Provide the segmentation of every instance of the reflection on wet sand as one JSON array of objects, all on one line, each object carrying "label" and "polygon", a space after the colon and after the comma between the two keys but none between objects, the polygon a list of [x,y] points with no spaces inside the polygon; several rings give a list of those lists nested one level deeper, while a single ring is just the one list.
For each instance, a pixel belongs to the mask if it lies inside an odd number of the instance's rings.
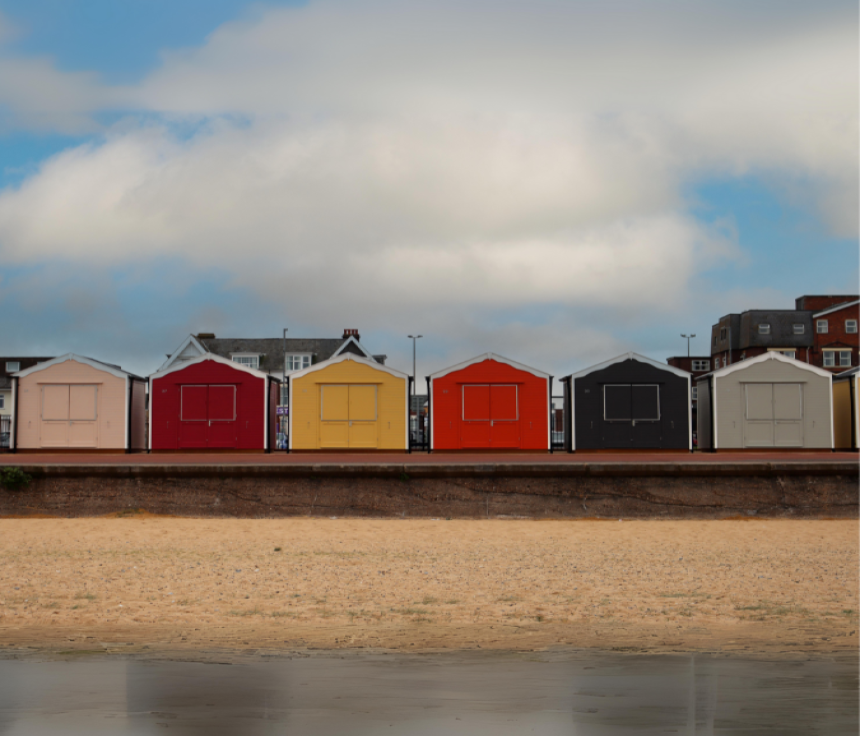
[{"label": "reflection on wet sand", "polygon": [[858,733],[857,669],[854,661],[748,661],[697,656],[654,656],[593,654],[460,654],[436,655],[332,655],[237,662],[233,664],[107,658],[65,661],[0,660],[0,733],[5,735],[146,734],[158,733],[256,736],[265,734],[366,735],[382,733],[427,736],[431,734],[498,735],[530,733],[587,736],[682,734],[689,736],[747,736],[758,733],[791,736],[854,734]]}]

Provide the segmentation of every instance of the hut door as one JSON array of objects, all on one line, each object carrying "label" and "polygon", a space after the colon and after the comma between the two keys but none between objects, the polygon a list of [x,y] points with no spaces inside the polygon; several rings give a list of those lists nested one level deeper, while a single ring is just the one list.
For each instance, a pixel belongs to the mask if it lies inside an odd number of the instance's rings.
[{"label": "hut door", "polygon": [[461,448],[490,448],[490,385],[463,385],[462,393]]},{"label": "hut door", "polygon": [[42,385],[42,400],[40,441],[41,447],[66,448],[97,448],[97,385],[67,385]]},{"label": "hut door", "polygon": [[355,448],[360,449],[373,449],[378,446],[377,415],[377,387],[373,385],[322,385],[320,389],[321,402],[320,447],[335,449]]},{"label": "hut door", "polygon": [[238,446],[238,425],[236,413],[236,387],[232,385],[186,385],[181,387],[181,398],[179,444],[179,448],[234,448]]},{"label": "hut door", "polygon": [[517,385],[499,385],[490,387],[490,447],[495,448],[518,448],[520,444],[519,419],[518,413],[517,390]]},{"label": "hut door", "polygon": [[349,385],[349,448],[374,449],[378,446],[377,415],[377,385]]},{"label": "hut door", "polygon": [[662,431],[659,384],[606,384],[604,388],[604,420],[602,441],[605,448],[652,448],[661,447]]},{"label": "hut door", "polygon": [[779,384],[761,383],[761,384],[744,384],[745,401],[744,442],[745,447],[768,447],[777,446],[790,447],[803,445],[802,416],[802,388],[800,384]]}]

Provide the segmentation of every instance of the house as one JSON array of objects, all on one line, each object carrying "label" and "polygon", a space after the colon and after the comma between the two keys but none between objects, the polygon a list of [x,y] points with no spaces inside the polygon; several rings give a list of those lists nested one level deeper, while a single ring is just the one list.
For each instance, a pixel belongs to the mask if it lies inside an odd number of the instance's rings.
[{"label": "house", "polygon": [[860,375],[860,367],[856,366],[846,371],[833,377],[834,447],[838,450],[857,450],[860,437],[860,389],[860,384],[857,379]]},{"label": "house", "polygon": [[691,401],[692,421],[693,432],[695,433],[698,405],[696,380],[698,376],[703,375],[711,371],[712,360],[710,356],[674,356],[667,359],[667,364],[671,366],[687,372],[691,374],[691,392],[690,397]]},{"label": "house", "polygon": [[410,376],[371,359],[349,352],[342,353],[288,375],[290,403],[289,422],[289,449],[295,451],[356,450],[388,450],[407,451],[409,444],[408,432]]},{"label": "house", "polygon": [[428,376],[430,407],[430,451],[485,450],[529,450],[546,452],[550,451],[550,397],[552,377],[546,373],[492,353],[487,353]]},{"label": "house", "polygon": [[566,407],[565,448],[572,452],[587,450],[634,450],[639,449],[692,450],[692,432],[690,390],[691,372],[658,362],[646,357],[630,352],[566,377],[562,379]]},{"label": "house", "polygon": [[124,371],[118,366],[74,354],[68,354],[36,364],[13,375],[14,421],[12,425],[11,448],[17,451],[123,451],[142,450],[146,448],[145,425],[145,379]]},{"label": "house", "polygon": [[725,315],[711,329],[711,355],[714,370],[768,352],[778,352],[788,357],[836,372],[858,364],[858,327],[860,295],[807,295],[795,299],[795,310],[749,310],[742,313]]},{"label": "house", "polygon": [[699,407],[697,429],[699,448],[714,451],[728,449],[833,449],[832,374],[828,371],[785,356],[774,350],[727,366],[697,379]]},{"label": "house", "polygon": [[40,363],[51,359],[51,357],[2,357],[0,361],[0,449],[8,449],[10,444],[12,415],[12,375]]},{"label": "house", "polygon": [[279,379],[238,362],[210,353],[204,353],[194,358],[175,362],[169,367],[149,377],[150,410],[149,445],[151,451],[270,451],[276,444],[276,410],[280,389]]}]

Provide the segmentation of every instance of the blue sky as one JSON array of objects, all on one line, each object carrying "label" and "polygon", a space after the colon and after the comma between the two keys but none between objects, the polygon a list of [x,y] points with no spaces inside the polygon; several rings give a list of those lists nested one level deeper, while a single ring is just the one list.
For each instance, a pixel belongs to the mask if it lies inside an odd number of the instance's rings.
[{"label": "blue sky", "polygon": [[223,336],[275,336],[286,325],[294,336],[338,336],[345,327],[358,327],[367,346],[401,368],[411,368],[410,332],[423,332],[421,358],[428,372],[489,349],[561,375],[631,349],[662,359],[687,349],[680,333],[696,332],[693,351],[707,351],[709,328],[723,313],[751,308],[790,308],[801,293],[857,293],[857,8],[851,3],[780,3],[778,16],[734,2],[704,7],[659,0],[643,10],[607,3],[452,3],[324,0],[307,2],[32,0],[0,3],[0,298],[4,354],[83,352],[148,374],[189,331],[214,331]]}]

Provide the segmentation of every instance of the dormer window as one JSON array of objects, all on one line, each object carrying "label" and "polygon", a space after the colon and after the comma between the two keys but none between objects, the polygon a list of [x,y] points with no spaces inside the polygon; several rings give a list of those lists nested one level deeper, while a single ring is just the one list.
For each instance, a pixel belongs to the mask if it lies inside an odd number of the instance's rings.
[{"label": "dormer window", "polygon": [[801,335],[805,333],[805,324],[793,324],[793,335]]},{"label": "dormer window", "polygon": [[768,323],[760,323],[758,326],[758,333],[761,335],[767,335],[771,334],[771,325]]},{"label": "dormer window", "polygon": [[708,371],[710,368],[710,360],[692,360],[692,372],[704,371]]},{"label": "dormer window", "polygon": [[6,373],[14,373],[20,371],[20,361],[6,361]]},{"label": "dormer window", "polygon": [[255,370],[259,369],[259,362],[260,357],[259,354],[235,354],[231,356],[233,362]]},{"label": "dormer window", "polygon": [[307,368],[311,365],[311,354],[292,354],[286,356],[286,370],[289,372],[300,370]]}]

